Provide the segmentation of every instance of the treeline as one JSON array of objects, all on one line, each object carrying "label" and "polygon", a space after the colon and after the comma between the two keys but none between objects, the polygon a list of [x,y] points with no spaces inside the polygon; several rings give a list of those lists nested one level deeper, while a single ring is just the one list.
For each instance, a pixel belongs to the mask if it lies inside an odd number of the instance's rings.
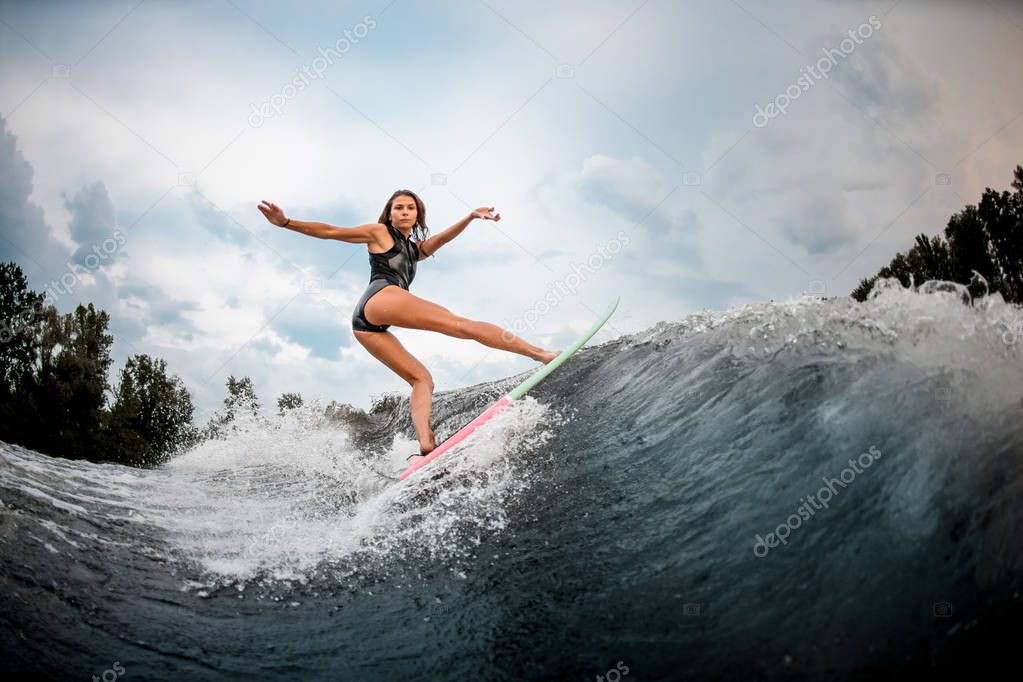
[{"label": "treeline", "polygon": [[[113,389],[108,381],[113,337],[108,333],[109,315],[90,304],[63,315],[45,301],[45,294],[30,291],[20,266],[12,262],[0,264],[0,439],[53,456],[149,467],[205,440],[222,436],[242,411],[257,415],[260,408],[251,379],[228,377],[224,406],[202,427],[194,425],[192,398],[179,377],[168,375],[165,361],[141,353],[128,358]],[[303,405],[298,393],[285,393],[277,400],[280,413]]]},{"label": "treeline", "polygon": [[[1016,165],[1012,185],[1014,192],[998,192],[990,188],[985,190],[978,206],[969,205],[950,218],[942,236],[927,237],[924,233],[917,236],[913,247],[907,253],[899,253],[873,277],[861,281],[851,294],[856,300],[865,301],[878,278],[897,278],[904,287],[930,280],[951,281],[967,285],[973,297],[999,291],[1004,300],[1011,303],[1023,303],[1023,166]],[[975,277],[975,272],[986,280],[986,286]]]}]

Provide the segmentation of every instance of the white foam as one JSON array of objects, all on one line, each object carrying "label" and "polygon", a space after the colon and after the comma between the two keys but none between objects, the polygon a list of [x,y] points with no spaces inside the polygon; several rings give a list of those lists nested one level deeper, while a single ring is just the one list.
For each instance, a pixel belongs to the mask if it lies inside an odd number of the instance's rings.
[{"label": "white foam", "polygon": [[[146,492],[146,520],[163,528],[185,556],[200,564],[214,585],[263,577],[304,582],[313,569],[324,564],[340,568],[354,554],[386,555],[411,550],[434,555],[463,552],[467,525],[481,532],[501,529],[505,522],[504,504],[510,495],[526,485],[514,454],[544,441],[551,433],[538,427],[550,410],[528,396],[477,430],[470,439],[401,483],[396,476],[404,467],[404,457],[417,443],[398,435],[384,456],[374,460],[355,450],[346,431],[323,423],[298,425],[300,420],[268,424],[251,421],[221,441],[209,442],[167,464],[164,475]],[[384,479],[372,469],[394,473],[393,480]],[[432,478],[443,470],[447,474],[435,482]]]}]

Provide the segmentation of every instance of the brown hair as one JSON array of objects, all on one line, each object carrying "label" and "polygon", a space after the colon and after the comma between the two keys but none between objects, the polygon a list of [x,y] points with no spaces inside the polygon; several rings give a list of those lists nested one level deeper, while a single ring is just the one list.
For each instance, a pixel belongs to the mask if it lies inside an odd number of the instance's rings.
[{"label": "brown hair", "polygon": [[423,241],[429,234],[426,222],[426,210],[424,204],[417,194],[410,190],[406,189],[401,189],[396,191],[391,195],[377,221],[388,226],[393,227],[390,220],[390,214],[393,202],[398,196],[409,196],[413,198],[417,208],[417,223],[413,228],[410,236],[415,238],[418,241]]}]

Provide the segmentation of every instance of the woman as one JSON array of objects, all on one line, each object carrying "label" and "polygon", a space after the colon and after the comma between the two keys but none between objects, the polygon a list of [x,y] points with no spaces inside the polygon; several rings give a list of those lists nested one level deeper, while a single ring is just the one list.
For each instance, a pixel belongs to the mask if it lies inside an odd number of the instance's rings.
[{"label": "woman", "polygon": [[409,456],[410,464],[436,448],[434,432],[429,427],[433,387],[432,376],[425,366],[405,349],[394,335],[387,330],[389,326],[435,331],[458,338],[472,339],[488,346],[521,354],[546,364],[559,354],[533,345],[495,325],[458,316],[445,308],[411,294],[408,289],[415,275],[417,263],[457,237],[473,219],[500,220],[493,208],[479,208],[443,232],[427,238],[425,205],[411,190],[398,190],[388,200],[377,222],[348,228],[288,219],[280,207],[264,200],[258,207],[270,223],[319,238],[367,244],[371,269],[369,286],[356,305],[352,320],[353,334],[368,351],[412,386],[411,411],[421,453]]}]

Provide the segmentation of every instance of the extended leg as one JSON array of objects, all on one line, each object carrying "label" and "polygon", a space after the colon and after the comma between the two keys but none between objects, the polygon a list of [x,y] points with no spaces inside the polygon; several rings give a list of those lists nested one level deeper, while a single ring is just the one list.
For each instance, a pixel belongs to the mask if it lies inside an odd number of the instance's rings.
[{"label": "extended leg", "polygon": [[558,354],[528,343],[523,339],[491,323],[467,319],[456,315],[446,308],[416,296],[398,286],[389,286],[376,293],[365,305],[365,316],[372,324],[387,325],[440,332],[457,338],[472,339],[490,347],[517,353],[545,363],[553,359]]}]

